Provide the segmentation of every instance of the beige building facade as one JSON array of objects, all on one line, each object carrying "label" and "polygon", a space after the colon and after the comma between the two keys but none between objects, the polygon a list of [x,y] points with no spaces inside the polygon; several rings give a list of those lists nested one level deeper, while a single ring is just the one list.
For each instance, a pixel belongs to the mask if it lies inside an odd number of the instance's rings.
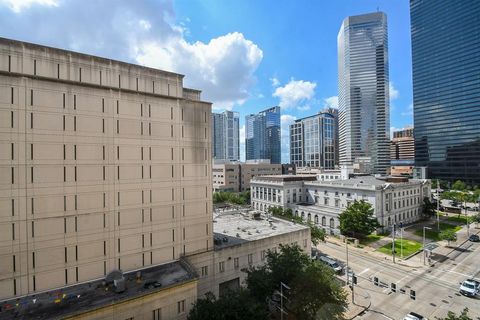
[{"label": "beige building facade", "polygon": [[103,278],[112,270],[119,269],[125,272],[177,261],[181,256],[213,249],[212,226],[212,175],[210,122],[211,104],[200,100],[200,91],[184,88],[182,75],[73,52],[5,39],[0,40],[0,300],[21,297]]},{"label": "beige building facade", "polygon": [[250,182],[253,177],[259,175],[278,175],[282,174],[282,164],[273,164],[260,162],[256,163],[224,162],[218,162],[213,164],[213,190],[215,191],[242,192],[250,189]]},{"label": "beige building facade", "polygon": [[229,289],[235,289],[245,284],[246,273],[241,270],[265,264],[268,250],[278,251],[281,244],[296,244],[308,255],[311,251],[311,236],[309,227],[289,221],[272,217],[262,214],[254,215],[255,211],[247,212],[231,211],[214,214],[214,251],[192,255],[186,258],[193,267],[198,275],[198,298],[202,297],[208,292],[213,293],[216,297],[220,296]]}]

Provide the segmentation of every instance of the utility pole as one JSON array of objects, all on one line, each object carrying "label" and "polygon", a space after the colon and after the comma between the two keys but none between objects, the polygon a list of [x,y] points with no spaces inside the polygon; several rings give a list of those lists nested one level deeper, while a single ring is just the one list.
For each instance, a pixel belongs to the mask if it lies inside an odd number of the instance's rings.
[{"label": "utility pole", "polygon": [[436,189],[437,197],[437,230],[440,231],[439,220],[439,206],[440,202],[439,191],[439,181],[437,178],[437,191]]},{"label": "utility pole", "polygon": [[422,248],[423,254],[423,263],[425,266],[426,262],[426,258],[425,241],[425,230],[427,229],[431,229],[431,228],[424,226],[423,229],[423,250]]},{"label": "utility pole", "polygon": [[395,265],[395,239],[396,229],[396,225],[394,222],[393,227],[393,233],[392,246],[392,250],[393,262]]},{"label": "utility pole", "polygon": [[401,242],[400,247],[401,255],[401,259],[403,259],[403,244],[404,246],[403,241],[403,224],[404,223],[400,222],[400,232]]}]

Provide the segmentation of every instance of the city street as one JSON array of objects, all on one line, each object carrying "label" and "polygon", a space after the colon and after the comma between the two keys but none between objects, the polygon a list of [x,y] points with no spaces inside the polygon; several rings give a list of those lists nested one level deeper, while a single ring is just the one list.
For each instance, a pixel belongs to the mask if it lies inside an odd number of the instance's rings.
[{"label": "city street", "polygon": [[[410,266],[393,264],[390,257],[382,260],[380,256],[366,253],[349,245],[349,265],[354,271],[358,277],[358,282],[355,288],[355,301],[362,306],[371,306],[364,313],[356,317],[356,319],[402,319],[408,312],[413,311],[430,319],[446,315],[448,311],[460,312],[463,308],[468,307],[472,317],[480,317],[480,297],[474,298],[465,297],[459,294],[459,283],[468,278],[478,278],[480,273],[480,244],[467,241],[448,255],[448,259],[442,263],[438,263],[433,267],[424,267],[421,254],[411,258],[409,262]],[[327,242],[317,246],[320,251],[346,263],[346,250],[344,244]],[[397,293],[392,293],[390,288],[390,283],[396,283]],[[416,290],[416,301],[410,298],[410,290]],[[373,277],[378,277],[380,286],[373,285]],[[400,293],[403,289],[406,293]]]}]

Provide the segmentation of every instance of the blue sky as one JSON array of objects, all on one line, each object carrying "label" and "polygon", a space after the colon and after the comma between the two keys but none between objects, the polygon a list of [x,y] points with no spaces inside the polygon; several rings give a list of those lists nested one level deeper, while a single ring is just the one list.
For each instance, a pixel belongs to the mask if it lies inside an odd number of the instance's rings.
[{"label": "blue sky", "polygon": [[[74,50],[183,73],[186,85],[203,90],[205,99],[214,102],[214,110],[231,109],[240,113],[241,128],[246,114],[254,113],[273,105],[282,105],[282,161],[288,161],[288,124],[295,119],[313,114],[327,106],[335,106],[337,93],[337,34],[342,21],[347,16],[380,10],[386,13],[388,18],[391,95],[391,128],[401,128],[412,124],[412,90],[409,4],[407,0],[272,1],[262,0],[197,1],[193,0],[167,1],[145,1],[111,0],[97,1],[61,0],[0,0],[0,36]],[[244,154],[243,140],[240,153]]]}]

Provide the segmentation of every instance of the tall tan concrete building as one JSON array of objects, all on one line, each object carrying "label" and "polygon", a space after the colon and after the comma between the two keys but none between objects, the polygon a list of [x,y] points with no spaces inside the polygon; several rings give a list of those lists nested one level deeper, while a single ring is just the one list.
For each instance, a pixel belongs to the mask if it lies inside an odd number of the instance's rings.
[{"label": "tall tan concrete building", "polygon": [[401,130],[393,132],[393,137],[391,141],[390,147],[391,163],[391,174],[395,176],[411,176],[413,172],[415,149],[414,145],[413,128],[406,128]]},{"label": "tall tan concrete building", "polygon": [[[200,100],[200,91],[184,88],[182,75],[83,54],[0,38],[0,300],[16,298],[43,292],[104,278],[112,270],[132,271],[164,264],[187,271],[178,262],[181,256],[213,249],[212,220],[212,175],[210,122],[211,118],[211,104]],[[165,318],[172,318],[172,314],[185,314],[196,295],[195,277],[184,276],[180,296],[188,300],[175,300],[175,291],[169,292],[169,305],[154,307],[163,309]],[[169,280],[169,290],[182,282]]]},{"label": "tall tan concrete building", "polygon": [[250,180],[257,175],[278,175],[282,174],[282,164],[271,164],[269,160],[265,160],[264,162],[260,161],[248,161],[245,163],[233,161],[234,162],[224,161],[218,161],[213,164],[213,190],[216,192],[220,191],[235,192],[242,192],[250,189]]}]

